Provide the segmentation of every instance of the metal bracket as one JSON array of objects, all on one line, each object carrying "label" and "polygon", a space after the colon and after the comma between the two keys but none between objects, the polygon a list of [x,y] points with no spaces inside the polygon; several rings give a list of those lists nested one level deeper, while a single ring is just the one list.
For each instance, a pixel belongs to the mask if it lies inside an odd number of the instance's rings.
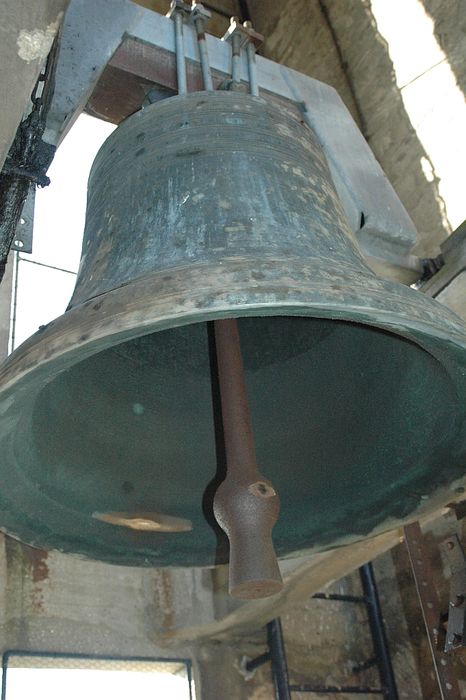
[{"label": "metal bracket", "polygon": [[465,628],[466,616],[466,556],[458,537],[454,535],[441,544],[441,550],[445,555],[451,570],[450,587],[450,598],[448,614],[447,630],[444,650],[447,652],[466,646]]},{"label": "metal bracket", "polygon": [[[128,0],[71,0],[65,18],[56,77],[56,88],[47,121],[46,141],[56,144],[60,142],[80,112],[85,108],[92,114],[117,123],[141,106],[149,88],[158,87],[173,93],[177,90],[175,54],[175,39],[172,21]],[[332,87],[257,55],[257,83],[263,97],[305,104],[302,118],[314,131],[322,145],[349,223],[368,259],[378,261],[385,276],[411,283],[418,279],[423,269],[410,253],[416,239],[416,229],[339,96]],[[206,39],[214,88],[231,76],[232,52],[228,43],[207,35]],[[184,21],[184,42],[187,76],[189,90],[203,89],[198,43],[194,28]],[[248,63],[246,55],[238,59],[239,81],[248,82]],[[254,38],[249,27],[234,27],[244,36]],[[362,212],[365,224],[361,230]]]},{"label": "metal bracket", "polygon": [[252,42],[257,49],[264,41],[264,36],[257,32],[250,26],[250,22],[245,22],[242,24],[236,17],[232,17],[229,28],[228,29],[222,38],[222,41],[233,43],[233,37],[240,36],[240,48],[244,47],[248,42]]},{"label": "metal bracket", "polygon": [[189,18],[189,22],[195,26],[197,21],[201,20],[205,25],[211,18],[211,12],[207,9],[200,3],[194,2],[191,8],[191,12]]},{"label": "metal bracket", "polygon": [[451,509],[455,514],[456,520],[461,520],[466,517],[466,500],[461,500],[461,501],[449,503],[447,507]]},{"label": "metal bracket", "polygon": [[408,551],[414,578],[430,646],[435,671],[440,693],[442,700],[460,700],[461,695],[452,662],[451,657],[443,652],[438,648],[441,621],[439,597],[434,584],[430,558],[425,545],[419,523],[414,522],[404,528],[405,541]]},{"label": "metal bracket", "polygon": [[362,603],[366,606],[375,656],[355,668],[352,673],[362,672],[375,665],[378,667],[381,683],[381,688],[358,685],[323,686],[309,683],[290,684],[288,673],[284,640],[280,620],[276,619],[267,624],[267,651],[253,659],[245,656],[241,659],[239,671],[247,681],[252,678],[257,668],[270,661],[272,669],[276,700],[291,700],[291,694],[296,692],[322,694],[331,694],[381,695],[386,700],[399,700],[389,652],[372,564],[368,562],[359,569],[363,591],[363,596],[321,593],[314,594],[313,598],[354,603]]},{"label": "metal bracket", "polygon": [[33,230],[35,203],[35,197],[36,189],[35,185],[30,185],[29,190],[16,230],[11,249],[23,253],[32,253]]},{"label": "metal bracket", "polygon": [[438,299],[461,314],[461,299],[458,300],[458,309],[453,305],[448,303],[449,291],[455,283],[457,279],[464,276],[466,269],[466,220],[440,245],[442,264],[437,271],[421,284],[420,288],[423,293]]},{"label": "metal bracket", "polygon": [[171,19],[177,13],[181,13],[184,17],[189,18],[191,14],[191,5],[186,3],[181,0],[171,0],[169,11],[167,12],[166,17]]}]

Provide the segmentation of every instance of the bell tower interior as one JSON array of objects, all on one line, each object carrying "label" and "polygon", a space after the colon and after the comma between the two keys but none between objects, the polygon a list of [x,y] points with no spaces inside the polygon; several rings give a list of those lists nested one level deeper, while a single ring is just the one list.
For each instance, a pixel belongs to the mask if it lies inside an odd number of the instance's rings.
[{"label": "bell tower interior", "polygon": [[[465,560],[462,543],[466,471],[466,243],[461,176],[464,159],[464,26],[459,0],[444,6],[429,0],[375,1],[220,0],[204,3],[161,0],[38,0],[36,6],[5,0],[2,56],[6,70],[0,82],[7,98],[0,124],[0,337],[3,363],[0,367],[0,640],[3,656],[3,698],[13,700],[31,692],[14,674],[30,669],[143,670],[161,697],[234,700],[376,694],[388,699],[464,697]],[[146,692],[134,675],[120,684],[77,690],[78,696]],[[31,680],[39,695],[55,690]]]}]

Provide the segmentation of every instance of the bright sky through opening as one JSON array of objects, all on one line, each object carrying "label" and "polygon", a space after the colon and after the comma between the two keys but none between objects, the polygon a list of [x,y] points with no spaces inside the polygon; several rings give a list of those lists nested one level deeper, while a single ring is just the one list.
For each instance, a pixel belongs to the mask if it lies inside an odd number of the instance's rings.
[{"label": "bright sky through opening", "polygon": [[444,201],[446,214],[451,231],[456,228],[465,220],[464,167],[466,160],[466,103],[464,95],[458,86],[447,57],[435,39],[433,22],[426,12],[420,0],[371,0],[372,11],[379,31],[386,41],[405,108],[412,125],[428,157],[420,161],[427,180],[438,178],[439,193]]},{"label": "bright sky through opening", "polygon": [[32,697],[36,700],[100,700],[107,698],[114,700],[127,700],[133,698],[140,700],[152,700],[156,698],[175,700],[189,700],[189,686],[186,678],[168,673],[148,672],[60,668],[14,668],[8,670],[5,700],[25,700]]}]

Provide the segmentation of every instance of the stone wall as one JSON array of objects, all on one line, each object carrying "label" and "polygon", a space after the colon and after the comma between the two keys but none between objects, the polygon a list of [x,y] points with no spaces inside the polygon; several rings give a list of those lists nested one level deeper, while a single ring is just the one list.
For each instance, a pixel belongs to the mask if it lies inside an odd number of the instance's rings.
[{"label": "stone wall", "polygon": [[[440,242],[451,232],[435,177],[427,179],[421,164],[421,158],[429,163],[429,157],[416,134],[404,107],[386,42],[378,31],[371,9],[370,0],[289,0],[284,3],[273,3],[262,0],[248,0],[255,27],[267,37],[262,51],[265,56],[330,84],[336,88],[355,118],[372,149],[413,220],[419,232],[419,240],[416,251],[421,257],[438,255]],[[438,40],[448,55],[459,85],[464,87],[466,77],[464,4],[459,0],[449,3],[438,0],[423,0],[426,9],[434,19]]]},{"label": "stone wall", "polygon": [[22,0],[4,0],[0,9],[0,60],[3,67],[0,77],[0,102],[2,106],[0,125],[0,170],[12,143],[18,126],[23,117],[31,108],[30,96],[60,25],[69,0],[37,0],[33,3]]}]

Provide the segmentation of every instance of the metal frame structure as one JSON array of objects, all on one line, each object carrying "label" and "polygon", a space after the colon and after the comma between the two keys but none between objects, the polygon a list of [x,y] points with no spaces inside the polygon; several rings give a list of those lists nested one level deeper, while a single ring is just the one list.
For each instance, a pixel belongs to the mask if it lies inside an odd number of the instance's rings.
[{"label": "metal frame structure", "polygon": [[466,646],[465,632],[466,628],[466,555],[459,539],[457,535],[454,535],[443,542],[441,547],[450,568],[450,593],[447,626],[444,651],[449,652],[457,649]]},{"label": "metal frame structure", "polygon": [[[55,90],[48,116],[44,140],[57,146],[83,109],[96,116],[117,123],[140,107],[150,91],[152,101],[174,94],[177,89],[176,52],[176,25],[172,20],[125,0],[71,0],[63,25],[55,82]],[[407,282],[420,278],[424,264],[410,252],[416,241],[416,231],[414,225],[341,99],[332,87],[259,56],[252,57],[252,48],[239,57],[236,69],[239,80],[248,82],[250,64],[253,59],[257,72],[257,90],[270,99],[287,103],[297,116],[312,127],[322,144],[334,181],[348,220],[369,262],[381,265],[386,275]],[[186,82],[188,91],[203,89],[203,74],[195,22],[183,21],[183,49],[186,62]],[[229,43],[206,35],[203,45],[209,57],[212,82],[214,89],[231,76],[232,52]]]},{"label": "metal frame structure", "polygon": [[440,693],[442,700],[460,700],[461,696],[451,656],[443,652],[439,647],[439,642],[441,619],[440,603],[433,579],[432,567],[429,555],[424,542],[419,522],[414,522],[404,528],[405,541],[409,555],[414,579],[431,651],[434,668]]},{"label": "metal frame structure", "polygon": [[267,624],[267,638],[268,650],[254,659],[246,662],[244,666],[245,671],[249,673],[270,660],[276,700],[291,700],[291,694],[297,692],[327,694],[356,694],[381,695],[386,700],[398,700],[398,694],[385,631],[380,603],[372,564],[368,562],[359,569],[363,592],[363,596],[317,593],[313,598],[360,604],[365,604],[374,648],[374,658],[361,665],[360,670],[367,669],[375,663],[378,668],[382,687],[376,688],[361,685],[343,686],[324,686],[311,683],[296,684],[290,683],[287,665],[285,646],[280,619],[275,619]]},{"label": "metal frame structure", "polygon": [[427,280],[419,285],[419,289],[427,295],[431,296],[455,311],[461,316],[464,314],[464,295],[466,268],[466,220],[440,245],[441,253],[439,261],[438,259],[439,268],[437,272]]}]

